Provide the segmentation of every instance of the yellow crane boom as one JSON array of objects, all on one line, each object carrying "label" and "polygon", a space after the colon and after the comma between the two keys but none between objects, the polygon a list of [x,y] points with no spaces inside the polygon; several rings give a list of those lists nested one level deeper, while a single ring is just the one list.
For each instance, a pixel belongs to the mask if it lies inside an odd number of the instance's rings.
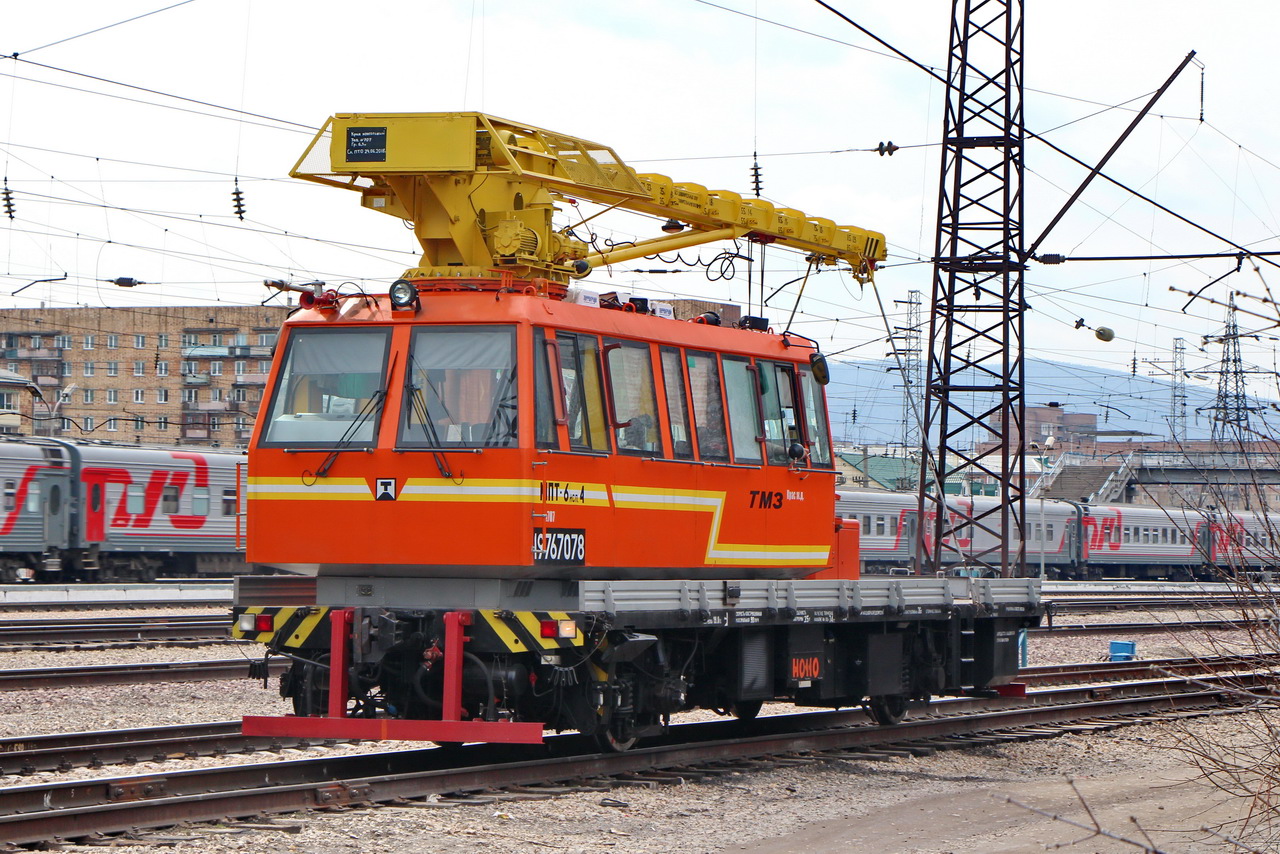
[{"label": "yellow crane boom", "polygon": [[[340,114],[330,117],[291,171],[292,176],[362,193],[362,206],[410,221],[423,252],[419,267],[404,272],[406,280],[489,277],[501,271],[560,282],[586,275],[594,267],[726,239],[745,237],[763,243],[779,243],[805,252],[816,264],[846,263],[861,282],[871,278],[875,264],[886,257],[884,235],[730,192],[672,180],[664,175],[635,173],[609,146],[476,112]],[[557,203],[580,199],[656,216],[683,226],[679,232],[597,251],[551,222]]]}]

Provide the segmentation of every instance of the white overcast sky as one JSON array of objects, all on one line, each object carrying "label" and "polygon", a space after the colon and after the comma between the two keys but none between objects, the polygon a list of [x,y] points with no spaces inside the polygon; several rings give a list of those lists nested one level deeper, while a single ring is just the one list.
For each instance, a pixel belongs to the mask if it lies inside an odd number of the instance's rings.
[{"label": "white overcast sky", "polygon": [[[750,151],[760,151],[765,197],[809,213],[885,232],[892,257],[877,278],[891,326],[902,322],[900,301],[910,290],[931,291],[929,257],[934,247],[942,88],[817,5],[803,0],[724,0],[717,6],[692,0],[456,0],[285,3],[278,0],[196,0],[98,32],[89,31],[164,8],[165,2],[54,0],[9,6],[0,46],[0,152],[17,219],[0,216],[0,307],[259,302],[266,277],[384,286],[416,259],[412,237],[399,222],[359,208],[355,195],[286,178],[312,133],[333,112],[479,110],[609,144],[636,169],[749,194]],[[1210,7],[1187,0],[1026,0],[1026,123],[1089,163],[1101,157],[1133,114],[1106,106],[1141,104],[1191,49],[1205,65],[1202,124],[1200,68],[1190,66],[1107,169],[1108,173],[1222,235],[1259,250],[1280,250],[1280,147],[1273,113],[1278,97],[1274,39],[1280,8],[1273,0],[1239,0]],[[1234,261],[1077,263],[1028,271],[1028,355],[1087,365],[1158,370],[1146,363],[1168,359],[1174,337],[1187,338],[1189,368],[1213,367],[1222,350],[1200,343],[1223,326],[1223,310],[1168,290],[1197,289],[1233,268]],[[1098,182],[1041,249],[1070,256],[1230,251],[1230,247]],[[850,358],[883,358],[885,325],[872,294],[843,276],[825,274],[810,282],[795,328]],[[837,0],[838,8],[926,65],[944,65],[951,3],[939,0],[892,3]],[[650,293],[744,301],[746,280],[710,282],[699,271],[656,277],[627,271],[657,265],[643,261],[592,274],[592,285]],[[1043,146],[1028,144],[1027,235],[1034,237],[1085,173]],[[1257,295],[1280,280],[1280,268],[1261,263],[1204,291],[1222,301],[1233,288]],[[1274,341],[1265,337],[1244,347],[1249,365],[1274,371]],[[768,280],[778,285],[802,272],[795,258],[774,254]],[[615,239],[656,233],[655,222],[614,220]],[[244,223],[232,217],[230,193],[238,175],[248,212]],[[1117,340],[1103,346],[1077,322],[1114,328]],[[887,140],[906,147],[891,158],[860,151]],[[788,290],[765,312],[782,321],[794,299]],[[1275,398],[1274,374],[1251,377],[1256,392]],[[130,291],[100,282],[123,275],[151,283]],[[163,96],[167,94],[257,115],[248,116]],[[68,280],[11,291],[65,273]],[[1243,315],[1243,330],[1268,325]]]}]

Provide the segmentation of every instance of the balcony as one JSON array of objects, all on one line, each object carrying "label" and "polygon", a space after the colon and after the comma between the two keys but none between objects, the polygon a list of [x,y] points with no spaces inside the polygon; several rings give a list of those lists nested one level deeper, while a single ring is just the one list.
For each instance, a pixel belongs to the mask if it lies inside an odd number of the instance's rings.
[{"label": "balcony", "polygon": [[198,439],[207,440],[210,436],[210,432],[206,427],[198,426],[184,426],[181,431],[181,437],[184,439]]},{"label": "balcony", "polygon": [[268,375],[267,373],[246,373],[244,374],[236,374],[234,377],[234,385],[265,385]]},{"label": "balcony", "polygon": [[61,359],[62,350],[55,348],[42,348],[38,349],[24,348],[6,350],[6,357],[12,359]]},{"label": "balcony", "polygon": [[239,402],[233,401],[224,400],[220,401],[208,401],[192,402],[184,401],[182,404],[182,411],[187,412],[232,412],[239,411],[240,407]]},{"label": "balcony", "polygon": [[210,384],[211,380],[209,373],[188,373],[183,375],[183,384],[187,386],[206,386]]},{"label": "balcony", "polygon": [[61,378],[56,376],[38,376],[33,379],[37,385],[44,387],[55,387],[61,384]]}]

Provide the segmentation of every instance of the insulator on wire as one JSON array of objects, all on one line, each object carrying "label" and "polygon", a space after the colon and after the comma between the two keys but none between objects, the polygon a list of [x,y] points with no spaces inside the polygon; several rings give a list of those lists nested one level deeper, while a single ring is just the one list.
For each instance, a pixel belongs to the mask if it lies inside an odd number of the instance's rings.
[{"label": "insulator on wire", "polygon": [[757,155],[753,152],[753,164],[751,170],[752,180],[752,184],[755,195],[758,199],[761,195],[762,189],[762,182],[761,169],[759,164]]},{"label": "insulator on wire", "polygon": [[6,177],[1,196],[2,194],[4,209],[9,219],[13,220],[15,217],[15,208],[12,196],[12,192],[8,186]]},{"label": "insulator on wire", "polygon": [[244,220],[246,211],[244,203],[243,194],[242,190],[238,187],[238,179],[232,194],[234,212],[242,222]]}]

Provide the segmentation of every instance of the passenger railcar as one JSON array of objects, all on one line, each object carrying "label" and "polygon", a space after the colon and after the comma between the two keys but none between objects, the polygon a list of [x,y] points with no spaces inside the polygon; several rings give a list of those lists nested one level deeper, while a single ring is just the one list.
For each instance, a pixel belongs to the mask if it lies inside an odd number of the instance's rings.
[{"label": "passenger railcar", "polygon": [[[1058,579],[1095,579],[1105,577],[1181,580],[1193,579],[1214,580],[1225,574],[1275,569],[1280,557],[1275,518],[1252,512],[1174,510],[1142,505],[1101,505],[1051,500],[1026,502],[1027,524],[1026,564],[1032,572],[1043,566],[1048,577]],[[917,498],[914,494],[861,490],[840,491],[835,509],[841,518],[859,521],[861,532],[861,553],[867,572],[888,574],[913,570],[915,541],[919,529]],[[970,503],[991,506],[994,498],[955,496],[948,501],[959,509]],[[987,543],[982,538],[975,543],[960,542],[960,554],[971,545],[980,548]],[[962,555],[948,555],[957,564],[963,563]]]},{"label": "passenger railcar", "polygon": [[5,581],[40,581],[150,580],[162,575],[230,574],[247,570],[238,538],[237,466],[244,466],[243,454],[193,447],[167,448],[70,441],[52,438],[28,437],[0,440],[0,577]]}]

